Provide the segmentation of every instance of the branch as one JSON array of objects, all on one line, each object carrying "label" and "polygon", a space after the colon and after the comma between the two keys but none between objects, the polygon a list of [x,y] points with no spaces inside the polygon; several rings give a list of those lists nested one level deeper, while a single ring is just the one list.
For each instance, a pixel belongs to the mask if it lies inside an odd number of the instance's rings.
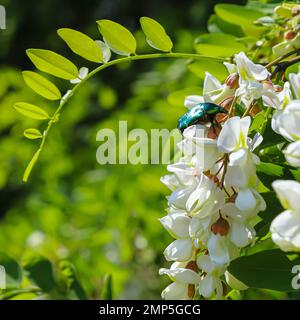
[{"label": "branch", "polygon": [[144,60],[166,58],[173,58],[194,59],[198,59],[210,61],[213,60],[217,62],[221,62],[228,61],[228,59],[215,57],[211,57],[198,54],[188,53],[159,53],[151,54],[135,55],[122,58],[110,61],[101,65],[93,70],[79,83],[74,86],[69,92],[60,102],[60,104],[49,120],[46,130],[44,131],[42,139],[39,148],[36,152],[26,169],[23,177],[23,181],[27,182],[32,170],[40,155],[43,149],[50,131],[54,123],[57,122],[58,116],[63,108],[70,99],[74,94],[75,92],[79,90],[82,85],[89,79],[99,72],[105,69],[118,64],[133,61],[140,60]]}]

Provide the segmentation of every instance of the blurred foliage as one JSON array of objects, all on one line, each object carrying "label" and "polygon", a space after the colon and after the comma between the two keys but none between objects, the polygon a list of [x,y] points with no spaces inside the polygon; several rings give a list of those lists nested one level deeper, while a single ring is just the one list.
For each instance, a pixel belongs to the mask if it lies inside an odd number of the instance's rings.
[{"label": "blurred foliage", "polygon": [[[165,172],[165,167],[160,165],[112,165],[100,166],[96,161],[96,151],[99,144],[95,139],[97,131],[102,128],[112,128],[118,131],[118,120],[128,120],[128,130],[141,127],[149,131],[153,128],[173,129],[183,111],[183,97],[187,94],[199,94],[202,82],[201,69],[182,60],[170,61],[144,61],[129,65],[121,65],[88,81],[66,107],[60,121],[52,131],[45,150],[29,182],[25,185],[21,182],[24,169],[35,149],[33,141],[26,141],[23,137],[23,130],[33,125],[35,121],[23,118],[11,108],[15,102],[25,100],[41,105],[50,111],[55,109],[55,102],[45,102],[24,85],[20,70],[33,69],[24,53],[28,47],[50,48],[63,53],[71,53],[56,34],[56,28],[69,27],[85,32],[94,38],[99,37],[94,20],[106,18],[121,22],[132,30],[138,30],[138,18],[146,14],[162,22],[174,41],[176,51],[192,52],[194,39],[206,30],[206,23],[216,1],[185,1],[180,2],[152,0],[143,2],[118,0],[114,1],[104,0],[69,1],[47,0],[39,1],[3,0],[7,13],[7,30],[0,30],[0,111],[0,204],[0,251],[18,260],[27,272],[22,280],[25,288],[34,285],[44,289],[47,298],[85,298],[84,290],[90,300],[110,296],[102,290],[113,291],[114,298],[141,299],[158,299],[167,279],[158,277],[158,268],[164,265],[163,250],[170,239],[157,221],[164,213],[166,188],[158,180]],[[243,298],[283,298],[274,292],[251,290]],[[52,274],[50,283],[35,283],[41,267]],[[15,292],[14,298],[25,299],[35,297],[37,288]],[[150,52],[140,30],[135,35],[140,45],[139,52]],[[78,57],[73,57],[77,65],[92,66]],[[66,88],[64,83],[57,80],[61,88]],[[52,280],[59,284],[54,288]],[[236,4],[244,1],[230,1]]]}]

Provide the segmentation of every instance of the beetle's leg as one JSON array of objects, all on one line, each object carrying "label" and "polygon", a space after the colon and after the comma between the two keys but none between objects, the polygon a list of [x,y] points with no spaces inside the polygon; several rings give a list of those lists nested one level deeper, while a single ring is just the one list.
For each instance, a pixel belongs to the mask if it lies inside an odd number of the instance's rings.
[{"label": "beetle's leg", "polygon": [[210,123],[211,123],[211,126],[213,130],[213,133],[216,134],[215,124],[214,119],[215,121],[215,116],[213,115],[208,115]]}]

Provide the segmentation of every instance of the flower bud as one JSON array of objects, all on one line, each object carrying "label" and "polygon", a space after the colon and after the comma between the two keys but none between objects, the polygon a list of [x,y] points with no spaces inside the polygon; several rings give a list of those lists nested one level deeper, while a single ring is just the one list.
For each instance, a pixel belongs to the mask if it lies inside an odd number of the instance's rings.
[{"label": "flower bud", "polygon": [[287,41],[291,40],[295,38],[296,34],[294,31],[290,30],[289,30],[285,32],[284,35],[284,40],[288,40]]},{"label": "flower bud", "polygon": [[230,89],[237,89],[239,85],[239,75],[236,73],[232,73],[234,74],[231,74],[226,78],[225,83]]},{"label": "flower bud", "polygon": [[228,221],[221,217],[211,226],[211,231],[216,235],[218,234],[222,236],[226,236],[229,232],[230,226],[228,222]]},{"label": "flower bud", "polygon": [[230,96],[226,98],[219,103],[220,106],[224,108],[228,111],[229,111],[231,105],[234,99],[234,96]]}]

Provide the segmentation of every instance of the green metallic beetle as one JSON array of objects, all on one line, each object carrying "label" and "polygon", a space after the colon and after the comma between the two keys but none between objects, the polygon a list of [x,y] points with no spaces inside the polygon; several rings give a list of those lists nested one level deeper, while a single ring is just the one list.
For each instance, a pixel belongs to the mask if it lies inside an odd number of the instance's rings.
[{"label": "green metallic beetle", "polygon": [[206,102],[207,103],[200,103],[191,109],[181,117],[178,121],[178,129],[182,132],[188,127],[192,125],[204,122],[204,123],[211,122],[212,126],[215,126],[214,121],[216,114],[221,113],[223,113],[228,114],[227,110],[222,107],[215,104]]}]

